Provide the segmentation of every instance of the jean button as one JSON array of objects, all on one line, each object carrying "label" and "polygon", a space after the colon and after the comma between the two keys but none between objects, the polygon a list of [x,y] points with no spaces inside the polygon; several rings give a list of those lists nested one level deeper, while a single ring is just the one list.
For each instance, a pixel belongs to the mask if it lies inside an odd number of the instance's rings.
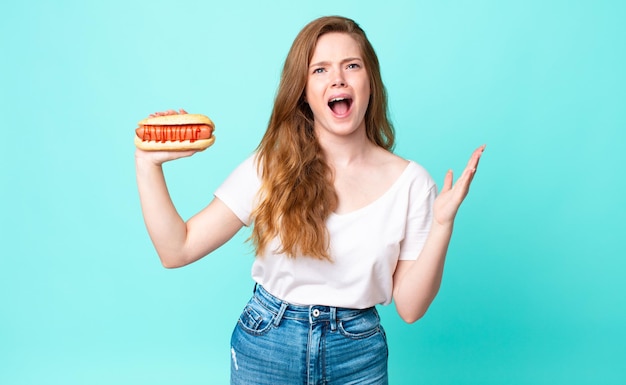
[{"label": "jean button", "polygon": [[320,314],[320,313],[319,309],[314,309],[312,313],[312,314],[314,317],[318,317]]}]

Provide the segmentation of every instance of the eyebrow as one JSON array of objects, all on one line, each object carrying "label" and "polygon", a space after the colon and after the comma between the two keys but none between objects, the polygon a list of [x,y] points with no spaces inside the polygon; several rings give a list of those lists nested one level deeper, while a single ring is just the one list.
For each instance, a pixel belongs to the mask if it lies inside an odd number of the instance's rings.
[{"label": "eyebrow", "polygon": [[[359,57],[350,57],[348,58],[342,59],[340,63],[342,64],[348,62],[354,61],[358,61],[363,62],[363,60]],[[321,61],[319,62],[313,63],[309,65],[309,68],[314,67],[325,66],[331,63],[328,61]]]}]

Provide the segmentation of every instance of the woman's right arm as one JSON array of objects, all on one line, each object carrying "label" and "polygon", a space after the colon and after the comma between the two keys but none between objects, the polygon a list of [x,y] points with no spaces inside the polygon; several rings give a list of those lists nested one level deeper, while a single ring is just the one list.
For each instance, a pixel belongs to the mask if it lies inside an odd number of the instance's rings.
[{"label": "woman's right arm", "polygon": [[181,267],[191,263],[207,255],[232,238],[243,225],[239,219],[223,202],[216,198],[206,207],[186,222],[179,215],[172,201],[165,181],[162,164],[167,161],[192,155],[195,151],[181,152],[150,152],[137,149],[135,154],[137,182],[143,216],[150,237],[164,267],[169,268]]}]

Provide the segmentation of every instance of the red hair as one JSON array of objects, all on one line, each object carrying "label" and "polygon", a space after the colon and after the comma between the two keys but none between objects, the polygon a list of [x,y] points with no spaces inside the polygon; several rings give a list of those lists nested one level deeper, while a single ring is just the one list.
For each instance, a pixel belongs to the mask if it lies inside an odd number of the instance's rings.
[{"label": "red hair", "polygon": [[286,58],[268,127],[257,149],[262,184],[260,192],[260,202],[253,214],[254,226],[251,238],[258,255],[262,255],[272,239],[278,236],[281,242],[281,252],[291,257],[304,256],[331,260],[328,251],[329,239],[325,223],[328,217],[337,206],[337,197],[333,186],[332,173],[324,158],[313,128],[313,113],[304,99],[309,64],[320,36],[332,32],[346,33],[353,37],[359,46],[370,82],[371,94],[365,117],[366,134],[369,140],[381,147],[391,151],[394,143],[394,131],[387,115],[387,96],[382,80],[377,56],[365,33],[353,20],[336,16],[318,18],[305,26],[296,37]]}]

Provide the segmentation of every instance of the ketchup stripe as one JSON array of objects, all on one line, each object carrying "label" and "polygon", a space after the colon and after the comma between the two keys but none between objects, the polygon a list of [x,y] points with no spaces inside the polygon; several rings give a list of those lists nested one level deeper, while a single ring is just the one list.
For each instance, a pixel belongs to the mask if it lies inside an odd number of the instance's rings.
[{"label": "ketchup stripe", "polygon": [[188,140],[191,142],[198,141],[203,125],[179,125],[173,126],[151,125],[143,126],[142,141],[155,141],[163,143],[170,141],[179,141],[179,142]]}]

